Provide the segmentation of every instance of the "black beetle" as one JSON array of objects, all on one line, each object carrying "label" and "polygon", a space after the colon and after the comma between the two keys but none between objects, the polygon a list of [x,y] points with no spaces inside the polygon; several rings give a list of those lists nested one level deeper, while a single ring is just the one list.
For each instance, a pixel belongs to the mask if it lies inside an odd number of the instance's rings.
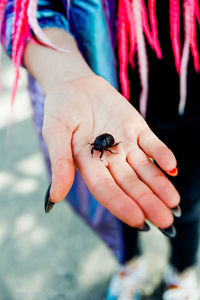
[{"label": "black beetle", "polygon": [[114,137],[111,135],[107,133],[105,133],[96,137],[95,141],[91,144],[89,144],[93,146],[91,150],[91,154],[93,155],[93,151],[96,150],[101,152],[100,159],[102,158],[104,150],[107,151],[108,151],[113,154],[117,154],[106,148],[110,148],[113,147],[117,145],[122,142],[115,143]]}]

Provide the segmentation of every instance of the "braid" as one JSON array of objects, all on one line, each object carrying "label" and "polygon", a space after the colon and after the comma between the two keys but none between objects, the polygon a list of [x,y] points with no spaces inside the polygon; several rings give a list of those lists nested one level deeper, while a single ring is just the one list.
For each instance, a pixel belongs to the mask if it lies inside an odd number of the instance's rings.
[{"label": "braid", "polygon": [[137,49],[138,61],[140,78],[141,82],[142,90],[140,97],[140,111],[141,113],[144,118],[146,117],[147,104],[148,92],[148,63],[146,51],[145,42],[142,26],[142,19],[141,6],[142,8],[141,0],[134,0],[133,3],[133,9],[134,15],[136,22],[136,27],[137,45]]},{"label": "braid", "polygon": [[17,20],[19,16],[20,8],[20,0],[15,0],[14,3],[14,13],[13,20],[12,35],[12,39],[13,37],[14,36],[15,36],[17,28]]},{"label": "braid", "polygon": [[194,65],[196,72],[199,72],[199,55],[197,47],[196,36],[196,22],[195,17],[198,21],[199,12],[199,8],[198,1],[188,0],[184,0],[183,6],[184,14],[184,25],[185,37],[184,41],[182,57],[181,62],[180,85],[180,95],[179,110],[179,114],[183,114],[184,112],[186,102],[187,94],[187,71],[190,54],[190,47],[191,49],[192,55],[193,57]]},{"label": "braid", "polygon": [[170,0],[170,13],[169,11],[170,17],[170,34],[172,43],[173,53],[174,53],[176,70],[177,70],[178,74],[180,73],[180,39],[179,35],[180,33],[180,17],[179,0]]},{"label": "braid", "polygon": [[20,4],[19,2],[21,1],[17,0],[15,1],[14,10],[14,21],[13,25],[12,46],[12,59],[15,69],[15,78],[12,90],[11,103],[11,105],[13,105],[16,93],[18,83],[19,75],[19,68],[22,61],[22,57],[26,42],[26,38],[30,36],[30,34],[28,28],[28,23],[27,12],[29,1],[30,0],[22,0]]},{"label": "braid", "polygon": [[124,0],[124,6],[126,14],[127,20],[128,29],[129,35],[129,61],[132,67],[133,69],[134,67],[134,56],[136,48],[136,39],[135,26],[134,22],[133,11],[132,6],[130,0]]},{"label": "braid", "polygon": [[147,12],[144,0],[142,0],[142,12],[143,30],[149,44],[155,51],[158,58],[161,59],[162,57],[162,55],[161,50],[159,45],[158,36],[157,23],[155,10],[156,6],[155,4],[155,0],[152,0],[148,1],[148,5],[150,18],[151,30],[150,29],[149,25]]},{"label": "braid", "polygon": [[162,54],[159,43],[158,38],[158,30],[157,26],[156,11],[156,1],[154,0],[148,0],[148,5],[150,17],[150,21],[152,33],[154,41],[154,45],[157,56],[160,60],[162,58]]},{"label": "braid", "polygon": [[8,0],[1,0],[0,5],[0,34],[1,32],[1,28],[3,16],[5,8],[6,5]]},{"label": "braid", "polygon": [[193,57],[194,65],[196,72],[199,72],[199,55],[197,47],[196,34],[196,28],[195,11],[195,4],[193,0],[189,0],[188,3],[189,7],[189,11],[190,29],[190,43],[192,55]]},{"label": "braid", "polygon": [[46,35],[40,27],[38,22],[36,14],[37,10],[37,4],[38,0],[29,0],[28,15],[29,24],[37,38],[40,39],[41,43],[45,45],[46,46],[59,51],[62,52],[69,52],[69,50],[61,48],[53,44]]},{"label": "braid", "polygon": [[[21,3],[20,11],[18,12],[14,11],[14,15],[16,14],[18,17],[19,18],[15,17],[14,20],[13,26],[12,45],[12,56],[13,64],[16,65],[16,62],[18,54],[19,47],[23,41],[25,33],[24,29],[25,27],[25,23],[27,20],[27,15],[28,0],[22,0]],[[16,3],[19,1],[20,0],[17,0]],[[16,7],[18,10],[17,4]]]},{"label": "braid", "polygon": [[153,50],[154,48],[154,41],[151,31],[149,27],[148,18],[146,8],[144,1],[145,0],[141,0],[142,8],[141,7],[142,17],[142,22],[144,33],[146,36],[148,42],[152,48]]},{"label": "braid", "polygon": [[[0,5],[0,37],[1,35],[2,24],[3,16],[5,8],[6,5],[8,0],[1,0]],[[2,49],[0,46],[0,75],[1,73],[1,63],[2,53]],[[2,89],[1,83],[1,79],[0,81],[0,93]]]},{"label": "braid", "polygon": [[199,4],[198,0],[195,0],[195,13],[197,20],[200,26],[200,11]]},{"label": "braid", "polygon": [[187,69],[189,60],[190,40],[190,24],[189,15],[190,13],[187,0],[184,0],[183,4],[184,18],[184,32],[185,36],[184,40],[183,51],[181,61],[180,83],[180,96],[179,109],[179,113],[181,116],[184,112],[186,102],[187,88]]},{"label": "braid", "polygon": [[122,91],[122,93],[127,100],[129,99],[130,95],[129,82],[127,73],[128,59],[128,47],[127,24],[125,16],[125,11],[124,2],[123,0],[119,0],[118,21],[119,19],[119,45],[118,49],[119,63],[119,77],[121,85]]}]

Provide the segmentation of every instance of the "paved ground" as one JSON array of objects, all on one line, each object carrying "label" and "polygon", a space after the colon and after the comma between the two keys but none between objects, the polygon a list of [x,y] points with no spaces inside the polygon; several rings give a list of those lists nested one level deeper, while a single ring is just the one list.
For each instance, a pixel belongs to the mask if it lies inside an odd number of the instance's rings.
[{"label": "paved ground", "polygon": [[[39,147],[31,119],[31,109],[26,88],[26,73],[22,72],[12,120],[14,125],[7,131],[6,127],[10,117],[10,93],[13,77],[13,68],[8,60],[4,55],[2,76],[3,92],[0,96],[0,300],[103,300],[110,275],[116,266],[116,262],[105,246],[73,212],[65,202],[56,205],[51,214],[46,215],[43,210],[43,198],[48,184],[46,176],[44,162]],[[149,271],[152,276],[151,284],[147,288],[147,294],[159,283],[160,277],[165,267],[168,250],[166,239],[154,228],[150,233],[141,234],[144,251],[146,258],[149,262],[150,267]],[[162,299],[158,292],[155,296],[145,298],[153,300]]]}]

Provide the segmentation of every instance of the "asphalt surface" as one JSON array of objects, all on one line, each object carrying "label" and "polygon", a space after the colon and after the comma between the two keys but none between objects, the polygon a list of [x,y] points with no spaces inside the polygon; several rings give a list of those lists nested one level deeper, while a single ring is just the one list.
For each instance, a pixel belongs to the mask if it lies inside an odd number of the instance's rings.
[{"label": "asphalt surface", "polygon": [[[48,215],[44,213],[43,204],[44,195],[48,185],[44,161],[39,146],[32,119],[31,107],[26,87],[27,83],[25,70],[21,70],[21,78],[13,112],[11,114],[10,103],[11,89],[14,76],[12,65],[7,57],[3,56],[2,77],[3,91],[0,96],[0,300],[103,300],[105,295],[110,276],[116,268],[117,264],[111,253],[106,247],[73,211],[65,201],[55,206],[52,212]],[[167,240],[157,229],[152,229],[150,233],[141,233],[141,240],[145,257],[149,264],[150,283],[146,288],[147,295],[144,299],[161,300],[160,289],[157,289],[153,296],[149,296],[159,284],[166,266],[167,257],[169,252]],[[11,120],[12,126],[8,126]]]}]

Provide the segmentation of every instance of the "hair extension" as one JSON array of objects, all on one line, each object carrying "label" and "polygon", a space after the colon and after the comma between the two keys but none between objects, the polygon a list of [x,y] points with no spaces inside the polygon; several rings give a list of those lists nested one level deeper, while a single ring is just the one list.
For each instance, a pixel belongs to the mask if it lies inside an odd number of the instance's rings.
[{"label": "hair extension", "polygon": [[142,8],[141,6],[142,18],[142,22],[144,33],[145,34],[147,39],[149,43],[153,50],[154,49],[155,49],[154,45],[154,41],[151,31],[149,27],[147,13],[145,5],[144,0],[141,0]]},{"label": "hair extension", "polygon": [[129,39],[129,62],[132,68],[134,68],[134,57],[136,49],[136,37],[135,28],[133,12],[132,6],[130,0],[123,0],[124,2],[124,7],[126,14],[128,27]]},{"label": "hair extension", "polygon": [[192,55],[193,57],[194,65],[196,72],[199,72],[199,55],[197,47],[196,34],[196,26],[195,9],[195,5],[194,0],[188,0],[189,10],[190,29],[189,34],[190,32],[190,43]]},{"label": "hair extension", "polygon": [[146,50],[145,43],[142,26],[141,2],[141,0],[134,0],[133,3],[133,9],[134,15],[136,22],[136,27],[137,47],[138,61],[140,77],[141,82],[142,90],[140,97],[140,112],[145,119],[146,115],[147,106],[148,90],[148,64]]},{"label": "hair extension", "polygon": [[46,46],[52,48],[61,52],[68,52],[69,50],[59,47],[52,43],[40,27],[36,16],[37,8],[37,1],[39,0],[29,0],[28,14],[28,18],[29,24],[37,38],[41,40],[39,41]]},{"label": "hair extension", "polygon": [[142,0],[142,15],[143,27],[144,33],[149,43],[152,48],[156,53],[157,56],[160,60],[162,57],[162,55],[158,40],[157,22],[156,18],[155,9],[155,0],[151,1],[148,3],[150,19],[151,28],[151,30],[149,26],[147,12],[144,0]]},{"label": "hair extension", "polygon": [[128,59],[128,47],[127,24],[125,16],[125,9],[123,0],[119,0],[119,6],[118,15],[119,25],[118,23],[119,29],[119,44],[118,48],[119,64],[119,77],[123,96],[128,100],[129,100],[130,95],[129,82],[127,73]]},{"label": "hair extension", "polygon": [[200,11],[199,4],[198,0],[195,0],[195,15],[199,24],[200,27]]},{"label": "hair extension", "polygon": [[169,10],[170,18],[170,32],[172,45],[175,61],[176,71],[177,69],[178,75],[180,72],[180,59],[181,61],[180,55],[181,57],[180,50],[180,17],[179,0],[170,0],[170,12]]},{"label": "hair extension", "polygon": [[179,109],[179,113],[181,116],[184,112],[186,102],[187,88],[187,69],[189,60],[190,40],[190,11],[189,7],[188,2],[187,0],[184,0],[183,4],[184,18],[184,30],[185,36],[184,40],[183,51],[181,61],[180,83],[180,96]]},{"label": "hair extension", "polygon": [[[19,68],[21,64],[22,60],[23,53],[26,43],[27,37],[31,43],[39,43],[31,36],[30,32],[29,25],[33,27],[32,28],[37,37],[39,37],[42,42],[47,46],[59,51],[65,52],[69,51],[58,47],[52,43],[51,43],[42,30],[39,25],[36,17],[37,5],[37,0],[15,0],[14,3],[13,31],[12,34],[12,59],[15,70],[15,77],[12,90],[11,102],[11,106],[13,106],[14,101],[17,89],[19,76]],[[28,14],[29,11],[29,16]]]},{"label": "hair extension", "polygon": [[[23,51],[25,47],[26,39],[30,34],[28,28],[28,23],[27,12],[29,0],[22,0],[20,4],[20,10],[18,16],[19,17],[14,18],[13,28],[12,53],[12,60],[14,65],[15,71],[15,78],[12,90],[11,102],[11,106],[13,106],[17,88],[19,76],[19,69],[22,59]],[[17,14],[17,13],[19,9],[18,4],[18,0],[15,2],[17,3],[14,7],[14,15]]]},{"label": "hair extension", "polygon": [[[118,38],[119,44],[118,50],[119,58],[119,76],[123,95],[128,99],[130,98],[129,82],[127,72],[128,62],[134,67],[134,56],[136,51],[138,58],[138,64],[142,90],[140,97],[140,111],[144,117],[146,114],[148,91],[148,63],[146,51],[144,34],[148,42],[160,59],[162,55],[158,39],[158,32],[156,16],[156,0],[148,0],[149,22],[147,11],[144,0],[119,0],[118,21],[119,19],[119,34]],[[183,114],[186,100],[186,90],[187,68],[191,49],[195,70],[199,73],[199,55],[197,46],[196,27],[196,19],[200,26],[200,19],[199,0],[184,0],[184,23],[185,35],[183,49],[181,58],[180,41],[180,17],[179,0],[169,0],[170,4],[170,34],[175,62],[175,66],[177,71],[180,76],[180,97],[179,112]],[[29,24],[41,44],[62,52],[68,52],[68,50],[58,47],[51,42],[40,27],[36,17],[37,7],[37,0],[14,0],[14,7],[13,28],[12,37],[12,58],[16,74],[12,92],[12,99],[11,103],[13,104],[17,88],[19,73],[19,68],[22,61],[22,57],[27,38],[32,42],[37,43],[30,33]],[[0,26],[1,26],[3,14],[8,0],[0,0]],[[67,0],[69,10],[70,0]]]},{"label": "hair extension", "polygon": [[14,6],[14,18],[13,25],[12,44],[12,60],[15,67],[16,63],[16,62],[18,54],[18,50],[21,45],[22,42],[23,44],[23,39],[26,32],[25,31],[25,23],[27,20],[26,15],[28,4],[28,0],[22,0],[21,3],[20,7],[20,11],[19,12],[18,1],[20,0],[17,0]]},{"label": "hair extension", "polygon": [[[3,16],[5,8],[6,5],[8,0],[1,0],[0,5],[0,38],[1,36],[2,24]],[[0,46],[0,75],[1,73],[1,65],[2,53],[2,49]],[[0,81],[0,94],[2,89],[1,83],[1,79]]]},{"label": "hair extension", "polygon": [[1,28],[3,17],[4,11],[8,0],[1,0],[0,5],[0,34],[1,32]]},{"label": "hair extension", "polygon": [[[14,3],[14,13],[13,20],[12,35],[12,41],[14,36],[15,38],[15,36],[17,29],[17,19],[19,18],[20,8],[20,0],[15,0]],[[12,42],[12,46],[13,48],[13,44]]]},{"label": "hair extension", "polygon": [[148,4],[150,19],[151,29],[154,41],[154,45],[155,49],[158,59],[160,59],[162,58],[162,54],[158,39],[158,30],[157,26],[156,11],[156,0],[148,0]]}]

